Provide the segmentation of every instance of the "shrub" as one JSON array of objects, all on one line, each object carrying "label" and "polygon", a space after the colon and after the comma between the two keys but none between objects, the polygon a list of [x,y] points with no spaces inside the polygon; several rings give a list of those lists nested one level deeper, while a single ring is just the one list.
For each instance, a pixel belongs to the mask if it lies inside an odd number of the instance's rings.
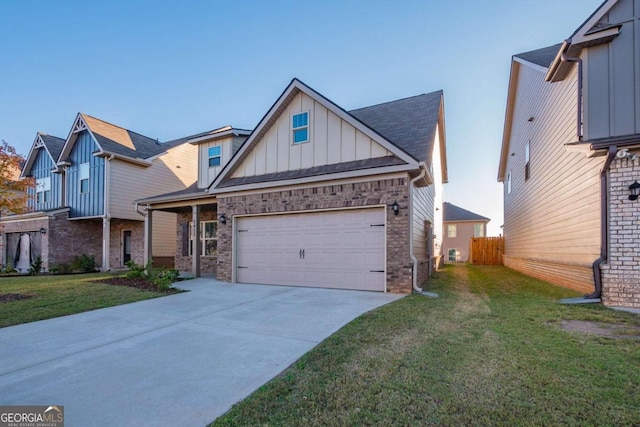
[{"label": "shrub", "polygon": [[42,268],[42,260],[40,256],[38,256],[31,264],[29,269],[28,272],[30,275],[36,275],[40,273]]},{"label": "shrub", "polygon": [[57,264],[53,264],[49,269],[51,273],[56,274],[69,274],[73,272],[73,270],[70,264],[64,263],[61,263]]},{"label": "shrub", "polygon": [[76,271],[85,273],[94,272],[97,270],[96,265],[95,257],[84,254],[74,257],[71,263],[71,267],[72,271]]},{"label": "shrub", "polygon": [[171,284],[177,281],[179,274],[178,270],[172,269],[168,269],[164,267],[158,268],[154,268],[151,261],[147,264],[146,268],[132,261],[128,261],[125,265],[129,268],[126,277],[131,278],[142,278],[147,280],[154,284],[159,290],[168,290],[171,286]]},{"label": "shrub", "polygon": [[126,275],[127,278],[145,278],[146,275],[144,266],[136,264],[132,259],[125,264],[129,269],[129,270]]}]

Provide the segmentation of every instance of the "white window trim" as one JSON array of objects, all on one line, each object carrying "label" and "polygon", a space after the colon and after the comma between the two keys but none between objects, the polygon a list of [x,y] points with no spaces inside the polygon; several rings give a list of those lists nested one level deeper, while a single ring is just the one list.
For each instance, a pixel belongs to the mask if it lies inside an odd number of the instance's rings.
[{"label": "white window trim", "polygon": [[45,177],[36,179],[36,203],[47,203],[50,201],[51,193],[51,177]]},{"label": "white window trim", "polygon": [[[310,142],[311,119],[311,115],[310,110],[304,110],[306,111],[301,111],[291,114],[290,120],[291,132],[291,139],[292,145],[297,145],[306,143]],[[293,117],[302,114],[307,113],[307,126],[293,127]],[[295,142],[294,135],[296,130],[299,130],[307,128],[307,139],[304,141]]]},{"label": "white window trim", "polygon": [[[474,237],[485,237],[484,223],[474,223]],[[476,233],[478,226],[480,230],[480,233]]]},{"label": "white window trim", "polygon": [[[216,235],[211,238],[205,238],[204,236],[206,223],[216,223],[217,225],[217,220],[201,220],[200,223],[200,240],[201,246],[200,257],[212,257],[217,256],[217,244],[216,246],[216,250],[214,254],[205,255],[206,245],[208,241],[217,241],[217,226],[216,229]],[[189,221],[188,225],[189,231],[189,256],[193,256],[193,243],[195,235],[194,230],[193,222]]]},{"label": "white window trim", "polygon": [[511,170],[509,170],[507,176],[507,194],[511,194],[512,188],[512,175]]},{"label": "white window trim", "polygon": [[[447,227],[447,237],[450,238],[457,238],[457,225],[455,224],[448,224]],[[451,233],[451,230],[453,230],[453,233]],[[451,228],[452,227],[454,228]]]},{"label": "white window trim", "polygon": [[[79,193],[82,194],[88,194],[90,191],[90,165],[89,161],[84,163],[80,164],[78,170],[78,175],[79,179],[78,181],[79,189]],[[83,181],[86,180],[87,182],[87,191],[82,192],[82,181]],[[86,177],[84,177],[82,171],[83,171],[83,167],[86,167]]]},{"label": "white window trim", "polygon": [[[207,148],[207,160],[208,168],[218,167],[222,167],[222,146],[220,145],[215,145]],[[209,149],[214,148],[219,146],[220,152],[218,155],[214,155],[214,156],[209,155]],[[213,158],[219,158],[220,160],[220,164],[218,165],[211,166],[209,161]]]}]

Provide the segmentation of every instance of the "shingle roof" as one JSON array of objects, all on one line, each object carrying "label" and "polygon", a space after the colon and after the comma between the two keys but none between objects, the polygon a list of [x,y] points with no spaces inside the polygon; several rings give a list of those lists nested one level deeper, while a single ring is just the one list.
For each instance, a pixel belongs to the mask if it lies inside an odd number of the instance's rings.
[{"label": "shingle roof", "polygon": [[438,122],[440,107],[443,91],[434,92],[415,96],[349,111],[348,113],[384,137],[389,141],[419,161],[425,161],[429,166],[431,163],[432,147]]},{"label": "shingle roof", "polygon": [[447,202],[443,202],[443,221],[446,222],[474,221],[490,221],[490,219],[474,213],[459,207]]},{"label": "shingle roof", "polygon": [[49,152],[53,158],[54,163],[57,162],[59,156],[65,143],[64,139],[42,133],[39,133],[40,137]]},{"label": "shingle roof", "polygon": [[326,165],[303,169],[261,175],[236,178],[230,178],[221,182],[217,187],[222,188],[255,183],[270,182],[318,176],[349,171],[360,170],[378,167],[400,165],[406,162],[394,156],[380,157]]},{"label": "shingle roof", "polygon": [[562,44],[555,44],[555,45],[535,50],[514,55],[514,56],[543,67],[548,69],[549,67],[557,55]]}]

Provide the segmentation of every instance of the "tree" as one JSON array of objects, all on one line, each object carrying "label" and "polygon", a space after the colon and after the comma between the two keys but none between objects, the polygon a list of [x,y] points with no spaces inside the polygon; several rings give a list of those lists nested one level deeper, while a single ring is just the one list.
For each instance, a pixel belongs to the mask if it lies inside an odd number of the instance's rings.
[{"label": "tree", "polygon": [[2,140],[0,146],[0,215],[25,213],[27,210],[27,204],[29,197],[27,190],[34,185],[33,178],[27,178],[19,179],[20,171],[25,159],[22,155],[18,154],[13,146],[9,145],[5,140]]}]

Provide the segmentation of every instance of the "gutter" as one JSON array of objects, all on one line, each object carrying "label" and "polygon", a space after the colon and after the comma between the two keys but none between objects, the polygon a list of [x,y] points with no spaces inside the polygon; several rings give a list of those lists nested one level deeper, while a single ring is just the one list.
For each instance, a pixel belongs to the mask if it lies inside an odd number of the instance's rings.
[{"label": "gutter", "polygon": [[577,136],[579,141],[583,140],[582,116],[583,114],[582,97],[583,87],[583,63],[581,57],[571,57],[567,56],[568,49],[571,44],[571,40],[564,40],[561,56],[561,62],[576,62],[578,65],[578,75],[577,102]]},{"label": "gutter", "polygon": [[609,147],[608,154],[600,174],[601,209],[600,215],[601,219],[601,232],[600,257],[594,261],[592,265],[595,289],[593,293],[585,295],[585,299],[596,299],[601,298],[602,292],[601,265],[607,261],[608,257],[608,195],[608,173],[612,162],[615,158],[617,153],[617,146],[614,145]]},{"label": "gutter", "polygon": [[412,274],[412,285],[414,292],[422,293],[423,289],[419,287],[417,282],[418,268],[418,261],[414,253],[413,224],[413,188],[415,183],[426,176],[427,170],[425,163],[420,163],[420,174],[414,178],[410,180],[408,189],[409,196],[408,194],[409,226],[409,239],[410,257],[413,263]]}]

